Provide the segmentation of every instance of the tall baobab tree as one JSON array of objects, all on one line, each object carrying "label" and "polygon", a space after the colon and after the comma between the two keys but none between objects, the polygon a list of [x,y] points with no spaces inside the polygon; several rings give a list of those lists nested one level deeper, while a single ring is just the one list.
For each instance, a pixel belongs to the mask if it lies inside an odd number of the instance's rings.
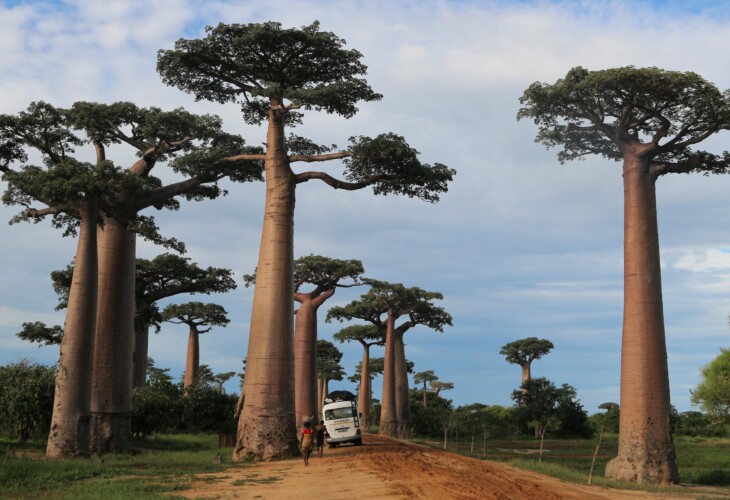
[{"label": "tall baobab tree", "polygon": [[424,408],[427,407],[427,383],[432,383],[438,380],[438,376],[436,376],[434,370],[427,370],[422,372],[418,372],[414,374],[414,384],[423,384],[423,404]]},{"label": "tall baobab tree", "polygon": [[730,158],[727,153],[715,154],[693,148],[719,131],[730,129],[730,95],[694,73],[629,67],[596,71],[575,67],[554,84],[534,83],[523,93],[518,118],[532,119],[539,128],[536,140],[550,147],[559,147],[558,160],[562,163],[594,154],[622,163],[624,194],[624,305],[621,368],[621,408],[618,456],[606,466],[606,477],[637,482],[676,483],[679,477],[670,424],[670,399],[662,295],[656,200],[656,181],[664,175],[676,173],[727,173]]},{"label": "tall baobab tree", "polygon": [[[240,104],[245,121],[251,124],[267,124],[265,155],[242,155],[241,158],[265,160],[266,198],[248,347],[248,373],[244,390],[246,395],[233,456],[237,461],[253,455],[261,459],[282,458],[297,452],[292,381],[293,230],[295,194],[297,185],[317,179],[335,189],[356,190],[371,186],[375,194],[401,194],[433,202],[438,201],[438,193],[444,192],[455,171],[441,164],[428,165],[419,162],[417,152],[400,136],[389,132],[375,137],[352,137],[349,150],[331,153],[331,148],[320,146],[300,137],[286,137],[286,127],[302,122],[302,110],[324,111],[349,118],[357,113],[357,102],[379,100],[381,96],[373,91],[363,77],[367,70],[358,51],[344,49],[345,42],[332,33],[320,31],[318,22],[301,28],[283,29],[280,23],[269,22],[260,24],[223,24],[206,28],[206,38],[176,41],[175,50],[160,50],[157,68],[164,83],[194,94],[197,99]],[[297,162],[311,163],[341,159],[345,167],[344,181],[322,171],[293,172],[292,165]]]},{"label": "tall baobab tree", "polygon": [[509,363],[519,365],[522,370],[522,387],[531,377],[531,365],[533,361],[541,358],[550,352],[554,347],[551,341],[534,337],[527,338],[511,342],[501,347],[500,354],[504,356]]},{"label": "tall baobab tree", "polygon": [[359,365],[360,369],[359,372],[358,407],[361,414],[361,428],[366,431],[370,425],[371,389],[370,358],[370,347],[374,345],[381,346],[385,344],[385,331],[372,325],[351,325],[340,330],[333,335],[333,339],[339,342],[359,342],[363,348],[363,358]]},{"label": "tall baobab tree", "polygon": [[226,326],[230,321],[224,308],[217,304],[193,301],[183,304],[173,304],[166,306],[162,312],[162,321],[178,324],[186,324],[189,330],[185,374],[183,386],[185,389],[198,383],[198,376],[200,364],[199,359],[200,348],[199,343],[199,335],[209,332],[215,326]]},{"label": "tall baobab tree", "polygon": [[[317,311],[335,292],[337,288],[346,288],[359,285],[359,279],[364,271],[361,261],[336,259],[317,255],[310,255],[294,260],[294,299],[299,305],[295,313],[294,346],[294,370],[295,412],[296,422],[300,424],[305,418],[317,415],[321,407],[317,398]],[[255,275],[245,275],[244,279],[247,286],[255,283]],[[303,291],[302,287],[307,284],[314,286],[310,291]]]},{"label": "tall baobab tree", "polygon": [[[377,328],[385,331],[385,355],[381,403],[380,434],[391,437],[410,438],[410,420],[408,386],[408,374],[403,339],[404,334],[413,327],[421,324],[442,333],[444,326],[451,325],[451,316],[442,308],[433,304],[432,300],[442,300],[442,294],[423,290],[417,287],[408,288],[401,284],[394,284],[368,279],[364,281],[372,288],[358,299],[345,306],[332,307],[328,312],[327,321],[334,319],[341,321],[359,319],[370,322]],[[396,326],[396,321],[403,316],[409,318]]]}]

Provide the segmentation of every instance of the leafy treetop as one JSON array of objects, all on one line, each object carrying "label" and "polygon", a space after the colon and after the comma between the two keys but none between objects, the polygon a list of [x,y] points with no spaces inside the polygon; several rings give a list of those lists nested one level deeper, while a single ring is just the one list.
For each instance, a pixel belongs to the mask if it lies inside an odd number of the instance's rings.
[{"label": "leafy treetop", "polygon": [[517,364],[521,366],[528,365],[534,360],[540,358],[551,351],[554,346],[549,340],[543,339],[539,339],[535,337],[518,340],[507,344],[501,348],[500,353],[505,356],[507,361],[512,364]]},{"label": "leafy treetop", "polygon": [[702,172],[707,173],[726,173],[730,160],[727,152],[718,155],[703,151],[695,151],[691,148],[719,131],[730,129],[730,93],[721,91],[695,73],[662,70],[654,67],[643,68],[627,67],[593,71],[576,66],[554,84],[534,83],[526,90],[520,100],[523,107],[518,111],[517,119],[530,118],[540,128],[535,140],[549,147],[561,147],[557,157],[561,163],[594,154],[618,161],[628,154],[642,157],[649,162],[653,173],[658,176],[668,173]]}]

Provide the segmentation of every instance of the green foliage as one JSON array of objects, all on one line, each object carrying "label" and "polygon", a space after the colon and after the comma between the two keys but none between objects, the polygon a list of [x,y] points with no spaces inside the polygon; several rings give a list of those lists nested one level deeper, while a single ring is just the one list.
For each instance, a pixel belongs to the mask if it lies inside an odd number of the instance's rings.
[{"label": "green foliage", "polygon": [[728,429],[726,425],[718,424],[712,416],[695,411],[679,412],[674,431],[675,435],[714,437],[723,437],[728,435]]},{"label": "green foliage", "polygon": [[443,295],[438,292],[429,292],[416,287],[408,288],[398,283],[394,284],[370,279],[362,280],[372,287],[357,300],[352,302],[345,306],[338,306],[331,308],[328,312],[326,321],[330,322],[334,319],[341,321],[350,320],[357,318],[370,322],[378,328],[385,329],[384,316],[389,310],[395,320],[406,314],[410,319],[397,327],[402,333],[419,324],[435,330],[442,333],[445,325],[452,326],[452,317],[442,308],[433,304],[432,300],[443,300]]},{"label": "green foliage", "polygon": [[372,325],[351,325],[341,329],[333,335],[333,339],[341,343],[348,342],[358,342],[369,345],[379,345],[381,346],[385,344],[385,332],[371,324]]},{"label": "green foliage", "polygon": [[665,71],[654,67],[640,68],[626,67],[592,71],[577,66],[554,84],[532,83],[519,100],[523,107],[518,111],[517,119],[530,118],[540,128],[535,140],[549,147],[561,147],[557,157],[561,163],[594,154],[615,160],[621,160],[627,144],[641,145],[643,157],[664,164],[662,173],[673,172],[685,172],[726,173],[730,159],[727,153],[716,155],[703,151],[692,151],[690,147],[717,132],[730,128],[730,94],[721,92],[712,84],[692,72]]},{"label": "green foliage", "polygon": [[587,416],[579,401],[575,399],[577,394],[574,388],[568,384],[564,384],[559,388],[543,377],[529,379],[522,386],[522,390],[513,391],[512,398],[515,402],[515,412],[516,422],[523,431],[529,426],[535,426],[539,435],[550,422],[556,423],[550,427],[556,431],[559,436],[570,436],[587,437],[591,436],[593,431],[588,424]]},{"label": "green foliage", "polygon": [[452,401],[433,394],[429,394],[428,406],[424,408],[422,401],[422,392],[414,388],[409,391],[409,397],[411,424],[412,434],[419,436],[430,436],[434,437],[443,436],[443,425],[453,413]]},{"label": "green foliage", "polygon": [[317,364],[317,371],[318,377],[330,380],[342,380],[345,375],[345,372],[340,363],[343,355],[341,351],[332,343],[320,338],[317,342],[316,354]]},{"label": "green foliage", "polygon": [[373,138],[362,136],[350,138],[350,149],[352,156],[343,160],[346,167],[345,178],[352,182],[367,182],[371,184],[375,195],[399,194],[418,198],[432,203],[439,201],[438,193],[448,192],[448,184],[456,173],[455,170],[439,163],[433,165],[421,163],[418,157],[419,152],[409,146],[403,137],[389,132]]},{"label": "green foliage", "polygon": [[730,348],[722,348],[720,354],[712,361],[701,370],[702,381],[691,392],[692,402],[700,407],[707,413],[720,422],[730,423]]},{"label": "green foliage", "polygon": [[555,346],[549,340],[543,339],[539,339],[535,337],[530,337],[506,344],[500,349],[500,354],[504,356],[509,363],[513,364],[517,364],[521,366],[528,365],[533,361],[542,357],[552,350]]},{"label": "green foliage", "polygon": [[194,385],[187,389],[184,396],[180,398],[179,403],[180,413],[178,425],[178,429],[185,432],[197,432],[218,431],[222,428],[231,426],[238,396],[220,392],[214,387],[203,385]]},{"label": "green foliage", "polygon": [[227,317],[227,312],[223,307],[217,304],[192,301],[187,303],[178,305],[172,304],[166,306],[161,315],[163,321],[175,323],[183,323],[189,326],[193,330],[200,334],[210,331],[213,326],[226,326],[230,321]]},{"label": "green foliage", "polygon": [[26,322],[22,324],[22,330],[16,334],[20,338],[27,341],[37,343],[41,345],[60,345],[63,335],[63,328],[59,325],[55,325],[51,327],[46,326],[44,322]]},{"label": "green foliage", "polygon": [[5,435],[14,437],[20,441],[24,441],[35,435],[47,434],[50,426],[54,396],[56,368],[31,363],[25,359],[17,363],[0,366],[0,431]]},{"label": "green foliage", "polygon": [[[257,24],[220,24],[215,27],[207,26],[205,39],[177,40],[174,50],[159,50],[157,68],[164,83],[194,94],[197,100],[203,99],[218,102],[239,102],[246,122],[257,124],[264,120],[271,104],[284,105],[284,98],[296,104],[296,108],[321,110],[351,118],[357,111],[355,104],[359,101],[377,100],[383,97],[373,91],[360,76],[366,74],[367,67],[360,61],[362,56],[357,50],[344,50],[345,41],[331,33],[319,31],[319,22],[301,28],[283,29],[280,23],[272,22]],[[297,122],[300,118],[298,114],[289,112],[289,123]]]},{"label": "green foliage", "polygon": [[134,436],[145,437],[155,433],[164,433],[179,428],[179,403],[182,396],[181,392],[177,386],[165,388],[155,384],[132,389],[132,399],[131,429]]}]

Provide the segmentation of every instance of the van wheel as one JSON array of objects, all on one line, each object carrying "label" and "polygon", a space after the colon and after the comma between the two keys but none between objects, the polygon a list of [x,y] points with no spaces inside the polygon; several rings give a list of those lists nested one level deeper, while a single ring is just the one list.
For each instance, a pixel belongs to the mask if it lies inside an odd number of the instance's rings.
[{"label": "van wheel", "polygon": [[360,440],[355,441],[355,445],[357,446],[361,446],[362,444],[362,439],[358,439]]}]

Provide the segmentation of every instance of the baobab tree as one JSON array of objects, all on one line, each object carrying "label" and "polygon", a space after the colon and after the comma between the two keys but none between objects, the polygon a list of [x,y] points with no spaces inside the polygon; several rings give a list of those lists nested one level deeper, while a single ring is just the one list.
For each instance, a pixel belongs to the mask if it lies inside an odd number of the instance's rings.
[{"label": "baobab tree", "polygon": [[[442,308],[433,304],[432,300],[442,300],[442,294],[423,290],[417,287],[408,288],[401,284],[395,284],[369,279],[363,280],[372,288],[358,299],[345,306],[332,307],[328,312],[327,321],[334,319],[341,321],[359,319],[370,322],[377,328],[385,331],[385,355],[381,403],[380,434],[391,437],[410,438],[410,421],[407,367],[403,339],[404,333],[419,324],[443,333],[444,326],[451,325],[451,316]],[[404,316],[408,318],[397,326],[395,321]]]},{"label": "baobab tree", "polygon": [[184,293],[197,294],[225,293],[237,288],[231,269],[211,267],[202,268],[188,258],[170,253],[165,253],[150,259],[136,259],[135,294],[135,331],[133,387],[142,387],[146,379],[146,360],[148,356],[148,339],[150,326],[155,326],[156,332],[159,330],[157,301]]},{"label": "baobab tree", "polygon": [[[301,423],[307,417],[318,414],[320,407],[317,397],[317,369],[316,365],[317,355],[317,312],[324,302],[334,294],[337,288],[348,288],[359,284],[359,279],[364,271],[361,261],[336,259],[317,255],[310,255],[294,260],[294,299],[299,305],[295,313],[294,346],[294,370],[295,412],[296,422]],[[246,286],[255,283],[255,275],[244,275]],[[307,284],[315,286],[310,291],[303,291],[302,287]]]},{"label": "baobab tree", "polygon": [[454,383],[435,380],[430,383],[431,390],[434,392],[435,397],[439,397],[441,391],[450,390],[454,389]]},{"label": "baobab tree", "polygon": [[374,345],[381,346],[385,344],[385,331],[371,324],[369,325],[351,325],[340,330],[333,335],[333,339],[341,343],[348,342],[359,342],[363,348],[363,358],[359,365],[360,369],[359,372],[358,407],[361,414],[361,428],[366,431],[369,427],[370,423],[371,389],[370,358],[370,347]]},{"label": "baobab tree", "polygon": [[226,326],[230,321],[224,308],[217,304],[194,301],[183,304],[173,304],[166,306],[162,312],[162,321],[177,324],[185,324],[189,328],[185,375],[183,387],[185,389],[198,383],[199,361],[199,335],[209,332],[215,326]]},{"label": "baobab tree", "polygon": [[423,404],[424,408],[427,407],[427,383],[432,383],[438,380],[438,376],[436,376],[434,370],[428,370],[421,372],[417,372],[414,376],[414,384],[423,384]]},{"label": "baobab tree", "polygon": [[[418,154],[403,138],[390,132],[374,137],[351,137],[349,150],[330,153],[331,149],[294,135],[286,139],[286,127],[302,122],[302,110],[324,111],[350,118],[356,113],[358,101],[378,101],[382,96],[372,90],[363,77],[367,70],[358,51],[344,49],[345,42],[332,33],[320,31],[318,22],[301,28],[283,29],[280,23],[269,22],[260,24],[223,24],[207,28],[204,39],[179,39],[174,50],[161,50],[158,55],[158,70],[164,83],[194,94],[196,98],[240,104],[245,122],[252,124],[267,124],[265,155],[244,155],[239,158],[265,160],[266,199],[247,355],[249,362],[245,390],[246,396],[233,456],[237,461],[252,456],[262,459],[283,458],[297,452],[292,381],[292,330],[291,307],[293,300],[293,231],[295,192],[298,185],[316,179],[335,189],[356,190],[371,186],[375,194],[400,194],[432,202],[438,201],[438,194],[444,192],[455,171],[441,164],[427,165],[419,161]],[[341,159],[345,169],[343,181],[324,171],[293,172],[292,165],[297,162],[313,163]]]},{"label": "baobab tree", "polygon": [[562,163],[594,154],[622,163],[624,194],[624,305],[621,368],[621,408],[618,456],[606,466],[606,477],[635,482],[677,483],[679,478],[669,419],[670,400],[663,310],[655,185],[660,176],[675,173],[727,173],[730,160],[728,153],[717,154],[694,149],[696,145],[730,126],[730,94],[721,91],[695,73],[628,67],[596,71],[575,67],[554,84],[534,83],[523,93],[518,118],[530,118],[539,128],[536,140],[550,147],[559,147],[558,160]]},{"label": "baobab tree", "polygon": [[[115,192],[125,180],[97,149],[97,164],[80,162],[69,155],[85,141],[73,129],[67,111],[43,102],[33,102],[26,110],[15,115],[0,115],[0,170],[8,186],[3,195],[4,204],[23,206],[23,211],[12,219],[11,223],[27,220],[36,222],[51,215],[53,227],[65,228],[64,235],[78,234],[75,260],[79,264],[67,302],[68,306],[61,345],[54,398],[54,408],[46,454],[50,458],[61,458],[88,454],[89,444],[91,374],[97,303],[97,253],[96,234],[100,208],[107,206],[104,195]],[[18,170],[11,167],[27,162],[29,150],[41,154],[45,168],[24,164]]]},{"label": "baobab tree", "polygon": [[[321,339],[317,341],[316,355],[318,403],[318,407],[315,413],[305,417],[312,418],[319,414],[321,411],[325,398],[329,392],[329,381],[334,380],[342,380],[346,373],[340,363],[343,355],[341,351],[331,342]],[[301,425],[302,421],[297,424]]]},{"label": "baobab tree", "polygon": [[499,353],[504,356],[509,363],[519,365],[522,369],[522,388],[527,387],[524,385],[531,377],[531,363],[549,353],[554,347],[551,341],[534,337],[530,337],[519,340],[503,345]]},{"label": "baobab tree", "polygon": [[[15,220],[35,220],[52,215],[54,227],[66,227],[66,234],[80,233],[73,280],[61,353],[63,369],[59,371],[54,418],[47,455],[57,457],[84,454],[86,448],[100,452],[130,449],[131,445],[130,411],[134,298],[134,242],[136,234],[172,248],[183,249],[177,240],[160,236],[152,217],[139,215],[140,210],[151,207],[174,209],[180,205],[174,198],[183,195],[196,200],[217,197],[223,193],[216,182],[224,177],[243,182],[261,177],[260,163],[242,160],[222,160],[232,151],[239,153],[246,148],[241,138],[222,132],[220,120],[213,116],[198,117],[180,109],[165,113],[157,108],[141,109],[130,103],[101,104],[77,102],[69,109],[56,108],[46,103],[32,103],[24,113],[0,116],[0,166],[9,185],[4,197],[5,203],[27,207]],[[127,171],[116,167],[107,157],[107,147],[122,143],[132,146],[141,156]],[[174,170],[185,176],[184,180],[165,185],[149,174],[156,163],[174,159]],[[93,145],[96,163],[81,163],[70,156],[74,149],[85,144]],[[11,164],[26,162],[28,149],[34,149],[42,155],[46,169],[26,164],[18,170],[11,170]]]}]

